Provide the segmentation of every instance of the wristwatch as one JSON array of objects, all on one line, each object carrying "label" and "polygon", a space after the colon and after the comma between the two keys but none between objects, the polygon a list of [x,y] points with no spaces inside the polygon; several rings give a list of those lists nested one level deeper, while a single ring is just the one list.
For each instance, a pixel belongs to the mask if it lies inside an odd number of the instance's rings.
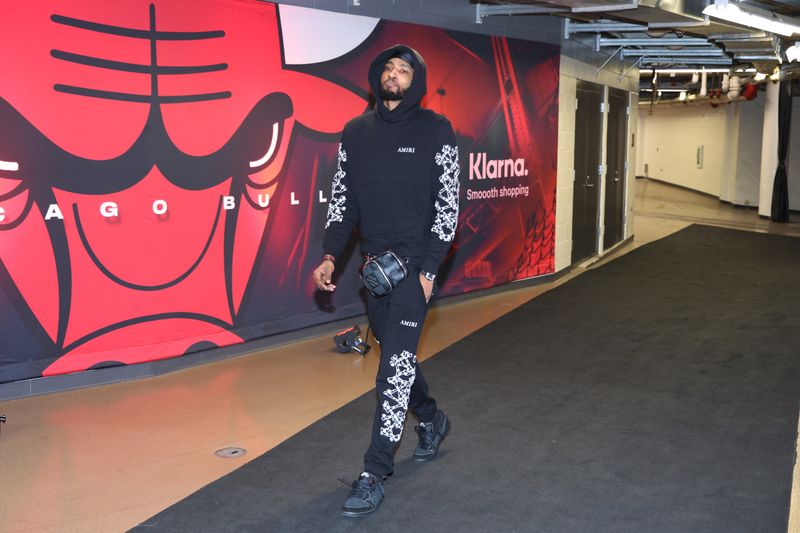
[{"label": "wristwatch", "polygon": [[430,281],[434,281],[436,277],[436,274],[424,271],[421,271],[421,273],[426,279]]}]

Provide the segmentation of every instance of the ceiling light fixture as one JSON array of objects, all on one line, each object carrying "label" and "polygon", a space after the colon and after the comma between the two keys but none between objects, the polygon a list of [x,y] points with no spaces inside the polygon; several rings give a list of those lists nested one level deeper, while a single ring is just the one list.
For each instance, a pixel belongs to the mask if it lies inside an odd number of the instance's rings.
[{"label": "ceiling light fixture", "polygon": [[752,6],[736,0],[714,0],[713,4],[708,5],[703,11],[704,15],[736,23],[745,26],[789,37],[796,33],[800,33],[800,20],[794,19],[763,9]]}]

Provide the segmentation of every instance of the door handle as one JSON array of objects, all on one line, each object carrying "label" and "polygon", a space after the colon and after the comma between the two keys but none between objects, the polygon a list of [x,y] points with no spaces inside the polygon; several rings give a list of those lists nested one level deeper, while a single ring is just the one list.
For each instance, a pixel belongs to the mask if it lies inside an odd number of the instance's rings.
[{"label": "door handle", "polygon": [[588,180],[585,184],[585,187],[590,188],[596,187],[594,186],[596,185],[588,182]]}]

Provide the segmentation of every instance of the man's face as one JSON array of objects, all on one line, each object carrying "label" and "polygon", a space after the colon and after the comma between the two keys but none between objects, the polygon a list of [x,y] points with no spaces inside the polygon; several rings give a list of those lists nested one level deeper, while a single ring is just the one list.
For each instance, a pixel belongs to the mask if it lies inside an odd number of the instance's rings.
[{"label": "man's face", "polygon": [[386,62],[381,77],[381,98],[384,100],[402,100],[411,84],[413,77],[413,68],[405,61],[399,58],[391,58]]}]

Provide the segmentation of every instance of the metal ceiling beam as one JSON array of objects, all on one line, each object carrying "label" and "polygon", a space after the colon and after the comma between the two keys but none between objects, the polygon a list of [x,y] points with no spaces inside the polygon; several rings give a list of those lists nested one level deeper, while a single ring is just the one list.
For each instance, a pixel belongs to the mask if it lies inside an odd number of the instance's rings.
[{"label": "metal ceiling beam", "polygon": [[706,47],[713,45],[705,39],[697,38],[599,38],[599,46],[689,46]]},{"label": "metal ceiling beam", "polygon": [[481,25],[483,18],[490,16],[537,15],[559,13],[565,13],[570,12],[568,8],[552,6],[547,7],[534,5],[490,5],[478,3],[476,6],[476,14],[475,23]]},{"label": "metal ceiling beam", "polygon": [[712,40],[731,41],[735,41],[739,40],[746,41],[772,41],[773,37],[772,34],[767,34],[764,32],[760,32],[756,33],[747,33],[725,34],[713,34],[708,36],[708,39]]},{"label": "metal ceiling beam", "polygon": [[721,40],[717,42],[723,45],[727,48],[744,48],[748,47],[753,48],[774,49],[778,49],[781,41],[775,40],[756,40],[752,41],[740,40],[725,41]]},{"label": "metal ceiling beam", "polygon": [[762,52],[765,53],[777,53],[776,49],[771,46],[758,47],[738,46],[733,46],[726,44],[725,47],[726,52],[733,53],[751,52],[756,53]]},{"label": "metal ceiling beam", "polygon": [[749,54],[743,55],[735,54],[735,59],[743,61],[764,61],[777,62],[780,60],[779,56],[772,55]]},{"label": "metal ceiling beam", "polygon": [[536,14],[568,11],[568,8],[552,5],[547,6],[535,5],[523,5],[519,4],[509,5],[490,5],[478,3],[476,6],[478,14],[482,17],[491,16],[508,16],[530,14]]},{"label": "metal ceiling beam", "polygon": [[623,3],[604,3],[593,5],[574,6],[567,2],[561,2],[557,0],[541,0],[548,5],[534,4],[514,4],[492,5],[477,3],[475,23],[482,23],[483,18],[493,16],[534,15],[561,13],[589,13],[630,10],[638,8],[639,0],[629,0]]},{"label": "metal ceiling beam", "polygon": [[691,57],[725,57],[723,51],[718,49],[688,49],[682,50],[660,49],[628,49],[620,51],[621,57],[655,56]]},{"label": "metal ceiling beam", "polygon": [[605,4],[571,7],[571,12],[576,13],[584,13],[600,12],[617,11],[637,9],[638,7],[639,0],[633,0],[624,4]]},{"label": "metal ceiling beam", "polygon": [[664,64],[673,65],[677,64],[686,65],[729,65],[733,64],[733,60],[729,58],[685,58],[663,57],[644,57],[642,61],[643,64]]},{"label": "metal ceiling beam", "polygon": [[567,19],[564,26],[564,35],[565,39],[569,39],[571,34],[576,33],[621,32],[643,32],[647,31],[647,26],[637,24],[613,22],[579,23],[575,23]]},{"label": "metal ceiling beam", "polygon": [[655,22],[648,23],[648,27],[652,29],[677,28],[706,27],[710,25],[709,17],[705,16],[704,20],[697,21],[693,20],[689,21],[677,21]]}]

